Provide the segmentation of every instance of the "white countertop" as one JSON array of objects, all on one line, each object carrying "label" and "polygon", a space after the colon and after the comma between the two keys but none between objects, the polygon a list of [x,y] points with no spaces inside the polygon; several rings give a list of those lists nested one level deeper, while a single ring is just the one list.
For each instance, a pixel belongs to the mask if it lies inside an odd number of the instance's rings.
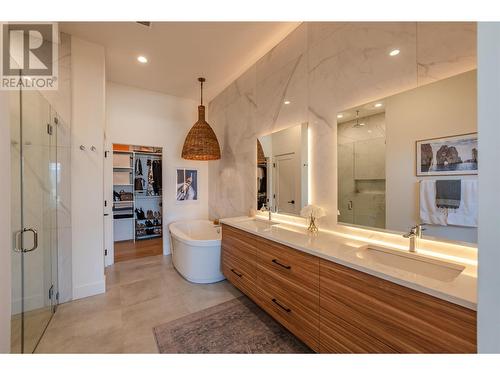
[{"label": "white countertop", "polygon": [[[477,284],[477,259],[473,257],[453,257],[453,263],[465,266],[464,270],[455,278],[450,281],[443,281],[379,263],[368,258],[359,256],[359,248],[368,245],[379,245],[368,238],[364,239],[357,236],[321,230],[315,234],[310,234],[304,226],[287,223],[281,223],[266,229],[254,222],[260,218],[242,217],[221,219],[220,222],[245,231],[319,257],[395,283],[471,309],[476,310],[477,304],[476,288]],[[417,249],[417,256],[419,251],[426,256],[450,262],[450,254],[442,251],[424,250]],[[387,247],[403,251],[399,245],[384,244]]]}]

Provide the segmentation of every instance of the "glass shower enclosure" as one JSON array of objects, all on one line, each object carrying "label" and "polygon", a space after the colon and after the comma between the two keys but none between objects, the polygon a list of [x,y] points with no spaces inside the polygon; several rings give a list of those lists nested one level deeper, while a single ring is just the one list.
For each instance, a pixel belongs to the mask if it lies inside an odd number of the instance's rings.
[{"label": "glass shower enclosure", "polygon": [[12,300],[11,353],[30,353],[34,352],[55,311],[58,297],[57,286],[58,233],[57,229],[58,211],[58,189],[60,176],[57,145],[57,132],[59,117],[39,91],[18,91],[11,93],[10,103],[11,133],[11,209],[12,249],[11,257],[12,269]]}]

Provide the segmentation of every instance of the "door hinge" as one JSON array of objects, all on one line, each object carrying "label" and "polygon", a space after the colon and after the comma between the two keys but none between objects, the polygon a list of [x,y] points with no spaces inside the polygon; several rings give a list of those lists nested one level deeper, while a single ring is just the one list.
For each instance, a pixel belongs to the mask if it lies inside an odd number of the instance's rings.
[{"label": "door hinge", "polygon": [[104,251],[104,255],[107,256],[108,255],[108,251],[106,248]]},{"label": "door hinge", "polygon": [[57,292],[56,293],[56,301],[58,302],[59,301],[59,297],[60,297],[59,291]]},{"label": "door hinge", "polygon": [[54,291],[54,285],[51,285],[50,289],[49,287],[48,296],[48,298],[51,302],[52,300],[52,299]]},{"label": "door hinge", "polygon": [[273,163],[273,168],[276,168],[276,163]]},{"label": "door hinge", "polygon": [[109,151],[105,151],[104,153],[104,157],[107,158]]},{"label": "door hinge", "polygon": [[53,126],[51,124],[47,124],[47,133],[50,135],[54,134],[53,133]]},{"label": "door hinge", "polygon": [[105,200],[104,203],[104,207],[107,207],[107,200]]}]

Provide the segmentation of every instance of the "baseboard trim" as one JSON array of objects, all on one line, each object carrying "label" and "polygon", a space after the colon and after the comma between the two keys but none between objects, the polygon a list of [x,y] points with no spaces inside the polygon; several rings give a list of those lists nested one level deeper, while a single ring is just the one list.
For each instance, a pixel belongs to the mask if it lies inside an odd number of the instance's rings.
[{"label": "baseboard trim", "polygon": [[102,280],[97,282],[76,287],[73,288],[73,300],[79,299],[95,295],[104,293],[105,291],[105,279]]},{"label": "baseboard trim", "polygon": [[[25,298],[24,305],[25,312],[42,308],[46,306],[45,303],[44,298],[42,294],[30,296]],[[22,300],[17,298],[12,301],[12,315],[18,314],[22,312]]]}]

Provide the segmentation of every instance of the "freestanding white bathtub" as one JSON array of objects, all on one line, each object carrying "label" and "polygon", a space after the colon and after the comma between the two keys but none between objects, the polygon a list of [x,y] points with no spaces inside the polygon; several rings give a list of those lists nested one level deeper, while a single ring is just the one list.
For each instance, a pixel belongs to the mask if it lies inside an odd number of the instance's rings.
[{"label": "freestanding white bathtub", "polygon": [[211,283],[220,281],[225,279],[221,271],[221,230],[220,226],[215,226],[210,220],[189,220],[170,223],[169,228],[171,236],[171,245],[172,261],[175,268],[183,277],[189,281],[196,283]]}]

